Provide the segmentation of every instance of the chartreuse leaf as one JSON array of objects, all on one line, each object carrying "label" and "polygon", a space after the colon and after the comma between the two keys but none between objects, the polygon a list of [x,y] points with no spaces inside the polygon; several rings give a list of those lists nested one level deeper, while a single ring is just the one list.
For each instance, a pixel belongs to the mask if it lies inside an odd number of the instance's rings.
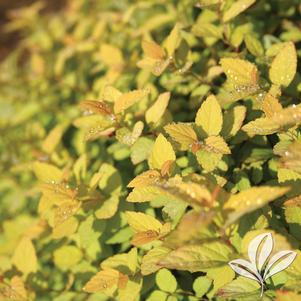
[{"label": "chartreuse leaf", "polygon": [[160,260],[158,264],[163,267],[170,269],[185,270],[192,272],[203,271],[208,269],[225,265],[229,260],[230,256],[233,252],[226,244],[218,242],[213,242],[200,245],[190,245],[184,246],[172,251],[164,258]]},{"label": "chartreuse leaf", "polygon": [[48,154],[51,154],[59,144],[65,130],[66,126],[59,124],[51,130],[43,142],[42,146],[42,150]]},{"label": "chartreuse leaf", "polygon": [[54,239],[58,239],[69,236],[76,232],[78,225],[78,220],[74,217],[70,217],[65,221],[54,227],[52,233],[52,238]]},{"label": "chartreuse leaf", "polygon": [[170,271],[166,269],[161,269],[157,272],[156,277],[156,283],[159,288],[163,291],[171,293],[173,293],[176,291],[177,287],[177,283],[176,279]]},{"label": "chartreuse leaf", "polygon": [[193,283],[193,289],[196,294],[196,296],[200,298],[204,296],[209,290],[212,285],[212,281],[209,277],[205,276],[200,276],[196,278]]},{"label": "chartreuse leaf", "polygon": [[29,238],[25,237],[23,237],[19,242],[15,250],[12,258],[12,262],[17,268],[20,271],[25,275],[36,272],[38,267],[37,257],[35,248],[32,242]]},{"label": "chartreuse leaf", "polygon": [[95,212],[95,216],[99,219],[108,219],[114,216],[117,211],[119,202],[119,197],[115,195],[112,195],[111,197],[101,203],[99,207]]},{"label": "chartreuse leaf", "polygon": [[131,160],[134,165],[140,163],[148,158],[150,154],[154,144],[153,140],[150,139],[146,137],[141,137],[137,139],[137,140],[131,148]]},{"label": "chartreuse leaf", "polygon": [[55,265],[61,269],[66,269],[70,268],[74,266],[81,260],[83,255],[80,249],[75,246],[64,246],[54,251],[53,257],[54,255],[54,261]]},{"label": "chartreuse leaf", "polygon": [[300,232],[301,226],[301,200],[300,196],[295,198],[288,200],[284,203],[285,207],[285,218],[289,226],[291,232],[295,237],[300,238],[301,236]]},{"label": "chartreuse leaf", "polygon": [[224,22],[227,22],[234,18],[250,7],[250,6],[256,2],[256,0],[237,0],[224,12],[223,19]]},{"label": "chartreuse leaf", "polygon": [[197,143],[198,139],[196,134],[193,128],[190,124],[180,123],[171,123],[173,124],[169,124],[164,127],[165,130],[172,138],[174,140],[180,144],[182,150],[186,150],[190,149],[193,145],[195,143]]},{"label": "chartreuse leaf", "polygon": [[223,122],[222,110],[217,100],[214,95],[211,95],[204,101],[197,113],[195,121],[196,125],[198,125],[204,133],[204,134],[208,136],[219,135],[220,132],[222,128]]},{"label": "chartreuse leaf", "polygon": [[285,87],[289,85],[295,77],[297,65],[297,55],[295,47],[293,43],[289,42],[280,50],[274,59],[272,63],[269,71],[269,75],[270,79],[274,84]]},{"label": "chartreuse leaf", "polygon": [[253,187],[243,191],[237,194],[232,195],[226,202],[224,206],[224,210],[228,211],[228,214],[226,226],[240,218],[242,216],[264,206],[268,203],[286,194],[290,188],[284,187],[261,186],[263,187]]},{"label": "chartreuse leaf", "polygon": [[175,161],[176,157],[172,146],[170,142],[168,142],[166,138],[161,134],[159,134],[159,135],[156,139],[149,158],[149,164],[151,168],[156,169],[161,169],[163,165],[166,161]]},{"label": "chartreuse leaf", "polygon": [[170,97],[170,92],[167,92],[160,94],[154,104],[146,111],[145,116],[146,122],[149,124],[158,122],[163,115],[168,105]]},{"label": "chartreuse leaf", "polygon": [[155,292],[154,290],[146,300],[147,301],[167,301],[168,294],[165,292],[157,290],[155,290]]}]

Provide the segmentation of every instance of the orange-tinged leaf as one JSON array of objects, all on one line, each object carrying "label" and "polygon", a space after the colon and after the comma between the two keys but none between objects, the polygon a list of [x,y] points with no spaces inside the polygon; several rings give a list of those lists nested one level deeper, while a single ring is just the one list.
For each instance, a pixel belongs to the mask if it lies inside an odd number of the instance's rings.
[{"label": "orange-tinged leaf", "polygon": [[159,238],[159,234],[157,231],[151,230],[147,230],[147,231],[136,233],[133,237],[131,241],[131,243],[135,246],[141,246],[148,243],[158,239]]},{"label": "orange-tinged leaf", "polygon": [[99,272],[90,279],[86,284],[83,289],[85,292],[92,293],[104,291],[109,288],[113,287],[115,285],[117,286],[119,282],[120,276],[120,272],[116,270],[112,269],[106,269]]},{"label": "orange-tinged leaf", "polygon": [[146,56],[151,58],[153,59],[160,60],[164,59],[165,55],[165,51],[164,50],[161,46],[156,43],[152,41],[148,41],[144,40],[142,42],[142,48]]},{"label": "orange-tinged leaf", "polygon": [[164,162],[161,168],[161,173],[162,177],[166,176],[170,176],[171,175],[173,170],[175,166],[175,161],[171,160],[169,160]]},{"label": "orange-tinged leaf", "polygon": [[90,111],[96,114],[112,115],[112,112],[109,106],[105,103],[100,101],[87,100],[80,103],[81,110],[82,109],[86,111]]},{"label": "orange-tinged leaf", "polygon": [[144,98],[149,92],[148,90],[135,90],[123,94],[118,98],[114,104],[114,112],[117,114],[121,113],[125,110]]},{"label": "orange-tinged leaf", "polygon": [[135,178],[126,186],[132,188],[143,186],[147,186],[153,184],[159,180],[160,180],[161,176],[159,171],[155,170],[149,170],[135,177]]}]

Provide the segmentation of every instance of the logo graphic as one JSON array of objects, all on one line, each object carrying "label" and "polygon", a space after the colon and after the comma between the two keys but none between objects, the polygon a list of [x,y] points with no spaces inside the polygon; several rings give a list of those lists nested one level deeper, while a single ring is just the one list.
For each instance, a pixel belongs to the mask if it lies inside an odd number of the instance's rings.
[{"label": "logo graphic", "polygon": [[242,276],[253,280],[258,282],[261,286],[261,296],[263,295],[264,287],[267,279],[280,272],[286,269],[296,259],[297,253],[293,251],[287,250],[278,252],[270,258],[270,256],[273,250],[274,244],[273,238],[271,233],[265,233],[255,237],[250,243],[248,249],[248,253],[249,261],[242,259],[237,259],[229,262],[230,267],[238,274]]}]

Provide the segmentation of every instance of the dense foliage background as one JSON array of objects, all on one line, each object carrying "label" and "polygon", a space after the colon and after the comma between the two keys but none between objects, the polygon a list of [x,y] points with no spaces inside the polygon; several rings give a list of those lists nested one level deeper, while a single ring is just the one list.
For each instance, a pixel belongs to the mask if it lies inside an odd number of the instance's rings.
[{"label": "dense foliage background", "polygon": [[120,0],[69,0],[50,9],[45,2],[37,2],[9,12],[10,21],[3,25],[3,33],[19,35],[20,40],[2,61],[0,68],[0,197],[0,300],[79,301],[108,300],[135,301],[260,300],[260,285],[253,280],[236,275],[227,262],[238,257],[248,259],[247,249],[249,242],[260,233],[273,233],[275,245],[274,252],[281,250],[296,250],[297,256],[292,266],[268,279],[262,300],[301,300],[301,142],[300,138],[301,108],[300,104],[301,78],[297,62],[301,54],[301,0],[148,0],[142,1]]}]

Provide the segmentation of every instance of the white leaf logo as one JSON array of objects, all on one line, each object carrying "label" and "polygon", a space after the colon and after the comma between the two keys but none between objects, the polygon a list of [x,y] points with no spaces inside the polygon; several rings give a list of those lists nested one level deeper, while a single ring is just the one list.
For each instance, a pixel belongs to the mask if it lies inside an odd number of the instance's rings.
[{"label": "white leaf logo", "polygon": [[250,261],[245,260],[241,259],[232,260],[229,264],[232,269],[238,274],[242,276],[253,280],[258,282],[261,286],[261,296],[262,296],[266,280],[276,274],[282,271],[288,267],[295,260],[297,253],[293,251],[287,250],[279,252],[273,256],[268,260],[273,250],[274,244],[273,238],[271,233],[265,233],[255,237],[250,243],[248,249],[248,256]]}]

